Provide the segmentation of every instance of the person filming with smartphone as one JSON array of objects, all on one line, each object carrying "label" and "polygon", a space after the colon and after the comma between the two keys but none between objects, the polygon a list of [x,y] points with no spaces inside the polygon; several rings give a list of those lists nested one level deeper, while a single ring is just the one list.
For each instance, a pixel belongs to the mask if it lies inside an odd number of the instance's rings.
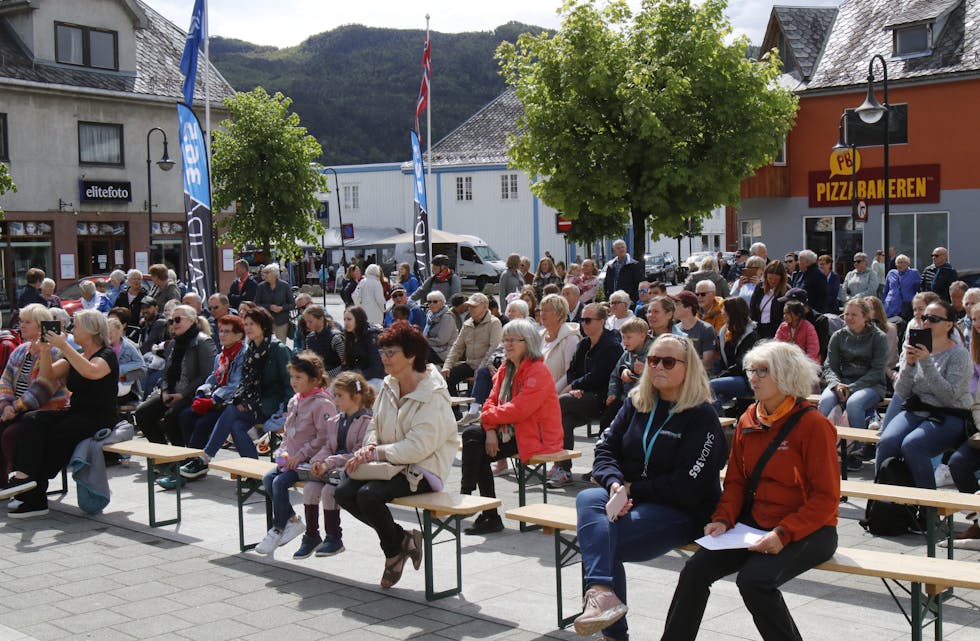
[{"label": "person filming with smartphone", "polygon": [[970,355],[964,347],[953,340],[956,331],[954,306],[942,300],[929,304],[921,318],[922,330],[909,330],[909,341],[905,348],[905,358],[895,383],[895,394],[904,400],[903,409],[887,421],[883,428],[876,455],[876,473],[888,458],[901,457],[908,467],[917,487],[935,490],[936,484],[931,458],[949,449],[956,449],[966,438],[965,423],[973,403],[970,386],[973,369]]},{"label": "person filming with smartphone", "polygon": [[575,621],[576,634],[588,636],[601,630],[607,639],[627,640],[625,562],[639,562],[655,558],[700,536],[722,493],[718,476],[727,458],[727,448],[717,415],[712,408],[710,387],[701,360],[688,338],[664,333],[650,347],[641,379],[630,392],[622,408],[596,446],[592,477],[598,486],[584,490],[576,496],[577,530],[587,590],[583,612]]}]

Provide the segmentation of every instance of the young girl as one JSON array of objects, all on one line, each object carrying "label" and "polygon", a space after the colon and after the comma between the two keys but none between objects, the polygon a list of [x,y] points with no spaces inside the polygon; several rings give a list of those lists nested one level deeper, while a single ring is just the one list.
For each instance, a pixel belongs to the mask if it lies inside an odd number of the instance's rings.
[{"label": "young girl", "polygon": [[[301,546],[294,555],[293,559],[305,559],[315,552],[317,557],[330,556],[344,551],[340,521],[340,510],[334,499],[334,492],[339,475],[345,464],[361,446],[372,416],[372,408],[375,397],[374,390],[361,375],[355,372],[345,372],[335,379],[333,385],[333,398],[339,413],[328,421],[325,441],[321,449],[310,458],[310,468],[311,480],[306,482],[304,489],[304,507],[307,523]],[[323,507],[325,539],[321,539],[318,526],[318,506],[321,502]]]},{"label": "young girl", "polygon": [[277,467],[265,475],[263,483],[267,495],[272,498],[273,510],[273,527],[255,549],[259,554],[270,554],[278,547],[286,544],[304,531],[302,520],[295,514],[289,500],[289,488],[299,480],[297,469],[301,463],[305,463],[322,448],[326,438],[328,422],[338,413],[327,389],[329,383],[321,358],[309,350],[293,355],[288,365],[290,383],[296,395],[288,402],[283,441],[277,459]]}]

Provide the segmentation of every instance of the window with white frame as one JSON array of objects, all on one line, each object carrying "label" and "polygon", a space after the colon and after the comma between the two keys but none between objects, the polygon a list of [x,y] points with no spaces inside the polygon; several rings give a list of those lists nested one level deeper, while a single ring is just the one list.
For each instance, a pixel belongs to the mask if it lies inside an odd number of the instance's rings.
[{"label": "window with white frame", "polygon": [[739,248],[748,249],[753,244],[757,242],[762,242],[762,225],[760,219],[749,219],[739,221]]},{"label": "window with white frame", "polygon": [[932,47],[932,24],[918,24],[893,29],[893,52],[895,56],[911,56],[928,54]]},{"label": "window with white frame", "polygon": [[359,209],[359,185],[343,185],[343,193],[344,209],[351,210],[355,210]]},{"label": "window with white frame", "polygon": [[949,213],[944,211],[937,212],[891,213],[889,219],[889,244],[897,249],[897,253],[909,256],[913,267],[922,270],[932,263],[931,252],[935,247],[949,247]]},{"label": "window with white frame", "polygon": [[505,174],[500,176],[501,182],[501,200],[516,200],[518,196],[517,177],[517,173]]},{"label": "window with white frame", "polygon": [[123,126],[119,124],[112,124],[85,122],[78,122],[79,151],[79,164],[118,165],[123,165],[124,161],[123,142]]},{"label": "window with white frame", "polygon": [[114,31],[62,23],[55,23],[55,54],[57,62],[65,64],[113,70],[118,69],[118,34]]},{"label": "window with white frame", "polygon": [[784,166],[787,164],[786,159],[786,137],[784,136],[781,142],[781,145],[774,159],[772,164],[775,166]]},{"label": "window with white frame", "polygon": [[9,154],[7,134],[7,114],[4,113],[0,113],[0,161],[9,161]]},{"label": "window with white frame", "polygon": [[456,201],[473,201],[472,177],[468,176],[461,176],[456,178]]}]

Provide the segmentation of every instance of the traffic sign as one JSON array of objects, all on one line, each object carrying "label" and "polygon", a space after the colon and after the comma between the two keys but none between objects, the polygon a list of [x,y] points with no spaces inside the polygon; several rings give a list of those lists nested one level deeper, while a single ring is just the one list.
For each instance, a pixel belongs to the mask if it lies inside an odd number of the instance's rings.
[{"label": "traffic sign", "polygon": [[573,227],[573,221],[563,218],[560,214],[556,214],[556,233],[563,234],[569,233]]},{"label": "traffic sign", "polygon": [[348,223],[341,226],[342,237],[346,240],[351,240],[355,237],[353,224]]},{"label": "traffic sign", "polygon": [[859,200],[856,205],[855,214],[855,220],[859,222],[867,222],[868,218],[868,209],[867,204],[865,200]]}]

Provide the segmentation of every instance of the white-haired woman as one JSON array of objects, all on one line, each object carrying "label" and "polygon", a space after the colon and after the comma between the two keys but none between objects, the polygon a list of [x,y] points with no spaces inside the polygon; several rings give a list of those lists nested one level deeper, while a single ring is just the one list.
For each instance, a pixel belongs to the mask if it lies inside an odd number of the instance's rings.
[{"label": "white-haired woman", "polygon": [[115,424],[117,408],[116,397],[119,364],[110,346],[105,315],[93,310],[82,310],[75,314],[73,334],[75,341],[82,349],[80,353],[71,348],[63,334],[51,332],[44,334],[45,340],[60,352],[61,358],[52,363],[52,350],[42,349],[38,355],[40,376],[48,380],[66,379],[66,386],[73,396],[69,409],[34,412],[25,417],[25,427],[18,441],[13,474],[8,481],[8,487],[0,491],[0,500],[18,496],[22,502],[18,507],[8,511],[8,518],[23,518],[47,514],[47,481],[67,464],[74,449],[79,442],[92,436],[100,429]]},{"label": "white-haired woman", "polygon": [[[518,455],[525,463],[532,455],[562,450],[563,435],[557,393],[543,359],[541,340],[537,327],[527,319],[514,319],[503,328],[504,360],[494,375],[493,388],[481,409],[481,424],[468,427],[462,434],[462,473],[461,492],[468,495],[478,488],[481,496],[494,498],[495,492],[490,463]],[[495,508],[482,512],[471,527],[465,529],[466,534],[485,534],[502,530],[503,524]]]},{"label": "white-haired woman", "polygon": [[108,311],[111,307],[111,303],[105,296],[98,292],[94,282],[87,280],[81,283],[80,288],[80,297],[81,305],[83,310],[92,310],[104,313]]},{"label": "white-haired woman", "polygon": [[62,305],[61,299],[54,293],[56,285],[55,280],[46,277],[42,282],[41,289],[41,296],[45,301],[45,305],[50,308],[56,307],[60,308]]},{"label": "white-haired woman", "polygon": [[[696,538],[715,507],[721,493],[719,474],[726,461],[726,443],[717,416],[712,408],[710,386],[700,358],[686,337],[665,334],[658,337],[649,350],[643,374],[596,448],[592,477],[599,487],[588,488],[577,495],[578,535],[587,590],[584,611],[575,621],[575,631],[580,635],[591,635],[601,630],[607,639],[627,640],[625,562],[647,561]],[[617,509],[613,520],[607,516],[607,505],[611,500]]]},{"label": "white-haired woman", "polygon": [[112,304],[121,292],[125,289],[126,274],[123,270],[117,269],[111,272],[107,280],[105,296]]},{"label": "white-haired woman", "polygon": [[838,296],[839,302],[844,303],[853,298],[872,296],[876,297],[878,293],[879,279],[877,274],[871,267],[868,255],[863,252],[857,252],[853,259],[854,269],[847,273],[843,280]]},{"label": "white-haired woman", "polygon": [[[817,368],[795,344],[764,341],[747,353],[743,362],[757,401],[742,415],[736,429],[721,499],[704,530],[705,535],[718,536],[741,522],[767,533],[749,548],[721,550],[701,549],[693,555],[682,570],[668,613],[662,641],[694,641],[701,623],[712,583],[737,571],[736,585],[763,639],[798,639],[802,638],[777,587],[831,557],[837,546],[837,522],[840,484],[834,427],[806,399],[817,379]],[[771,450],[775,452],[767,463],[763,453]],[[758,464],[765,470],[754,474]]]},{"label": "white-haired woman", "polygon": [[264,266],[261,271],[262,281],[257,288],[254,303],[270,312],[273,318],[274,334],[280,342],[285,342],[288,336],[289,312],[294,308],[294,302],[289,284],[280,279],[280,270],[278,265],[273,263]]},{"label": "white-haired woman", "polygon": [[423,334],[427,339],[429,347],[429,355],[428,362],[441,366],[447,357],[458,335],[459,331],[446,303],[445,295],[440,290],[431,290],[426,297],[428,308]]},{"label": "white-haired woman", "polygon": [[384,326],[385,298],[383,286],[381,282],[382,272],[380,266],[374,263],[366,268],[364,276],[358,283],[352,294],[353,303],[362,307],[367,315],[368,321],[376,326]]}]

